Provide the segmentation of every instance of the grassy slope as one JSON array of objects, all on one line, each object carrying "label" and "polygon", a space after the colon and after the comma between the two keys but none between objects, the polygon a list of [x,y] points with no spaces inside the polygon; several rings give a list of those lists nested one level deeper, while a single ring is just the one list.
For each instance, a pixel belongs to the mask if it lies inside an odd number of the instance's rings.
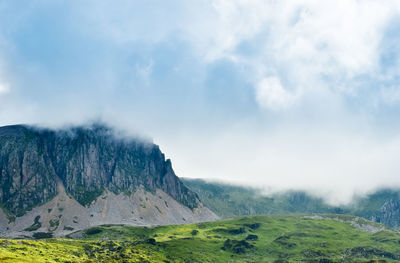
[{"label": "grassy slope", "polygon": [[335,214],[347,212],[345,209],[327,205],[322,198],[313,197],[304,192],[298,191],[290,191],[282,193],[278,193],[271,196],[266,196],[261,194],[260,189],[230,185],[221,183],[209,182],[199,179],[180,178],[184,183],[188,187],[198,194],[203,203],[222,218],[230,218],[243,215],[269,214],[320,213],[335,213]]},{"label": "grassy slope", "polygon": [[270,196],[266,196],[261,194],[259,189],[252,188],[205,181],[200,179],[181,178],[185,185],[197,193],[204,204],[222,218],[229,218],[242,215],[271,214],[321,213],[350,214],[383,223],[392,228],[400,228],[400,211],[387,211],[383,212],[381,208],[388,200],[400,200],[400,189],[382,189],[365,196],[356,198],[350,205],[337,207],[331,206],[327,204],[320,198],[313,197],[304,192],[296,191],[290,191],[281,193],[277,193]]},{"label": "grassy slope", "polygon": [[[350,223],[329,219],[313,219],[301,216],[252,216],[227,220],[189,225],[167,226],[152,228],[147,228],[120,226],[105,226],[93,228],[86,232],[84,239],[77,240],[71,239],[49,239],[45,241],[19,240],[0,240],[0,262],[275,262],[341,262],[372,262],[369,260],[387,260],[382,262],[397,262],[400,258],[400,235],[394,231],[386,230],[375,233],[366,232],[353,227]],[[256,235],[258,240],[250,241],[245,241],[249,235]],[[354,217],[340,216],[340,220],[351,221]],[[360,219],[356,219],[359,224],[374,224]]]}]

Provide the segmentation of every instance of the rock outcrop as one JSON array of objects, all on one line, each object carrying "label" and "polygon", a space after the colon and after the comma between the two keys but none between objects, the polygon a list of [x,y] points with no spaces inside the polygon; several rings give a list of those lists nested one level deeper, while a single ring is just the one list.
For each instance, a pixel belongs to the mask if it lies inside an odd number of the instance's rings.
[{"label": "rock outcrop", "polygon": [[399,228],[400,226],[400,199],[388,199],[382,206],[380,210],[373,219],[376,221],[395,228]]},{"label": "rock outcrop", "polygon": [[[101,125],[95,125],[88,127],[78,127],[62,130],[57,130],[40,129],[22,125],[0,127],[0,203],[3,209],[0,220],[6,215],[11,223],[17,217],[22,217],[35,208],[43,206],[65,191],[65,196],[73,200],[83,208],[88,208],[99,202],[99,198],[106,196],[133,196],[139,191],[146,192],[154,196],[161,192],[192,212],[196,209],[205,209],[196,194],[183,185],[172,169],[170,160],[165,160],[165,156],[155,144],[139,139],[125,138],[116,136],[113,130]],[[215,215],[209,211],[209,219],[216,219]],[[197,221],[194,215],[190,221]],[[119,220],[110,220],[115,223]],[[158,220],[156,224],[163,223]],[[207,220],[204,216],[201,220]],[[179,220],[173,223],[180,223]],[[179,211],[174,211],[179,215]]]}]

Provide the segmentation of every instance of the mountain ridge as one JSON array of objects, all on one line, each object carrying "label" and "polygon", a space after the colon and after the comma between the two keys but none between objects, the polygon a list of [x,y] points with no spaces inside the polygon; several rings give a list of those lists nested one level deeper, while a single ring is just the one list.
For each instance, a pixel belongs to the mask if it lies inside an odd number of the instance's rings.
[{"label": "mountain ridge", "polygon": [[323,213],[338,214],[348,214],[358,216],[375,222],[384,224],[388,227],[398,229],[400,228],[400,190],[396,189],[381,189],[364,196],[357,197],[349,205],[329,205],[321,198],[315,197],[309,194],[305,191],[287,191],[265,196],[260,189],[235,185],[231,185],[220,182],[212,182],[201,179],[181,178],[183,183],[198,194],[203,203],[211,210],[222,218],[229,218],[237,216],[267,214],[319,214]]},{"label": "mountain ridge", "polygon": [[[93,205],[100,202],[101,198],[110,201],[106,198],[132,198],[138,191],[142,193],[140,198],[148,198],[159,195],[160,199],[169,196],[179,204],[173,206],[177,215],[189,213],[183,212],[186,206],[193,215],[189,221],[196,222],[196,210],[207,210],[201,203],[198,195],[186,187],[175,174],[170,160],[165,158],[158,145],[137,138],[119,137],[115,135],[114,130],[104,125],[94,124],[90,126],[79,126],[58,130],[54,130],[23,125],[16,125],[0,127],[0,203],[10,222],[14,221],[15,217],[32,216],[30,212],[36,208],[44,206],[65,190],[65,195],[62,199],[70,198],[77,201],[82,208],[76,208],[80,211],[84,208],[89,211]],[[176,221],[171,213],[167,213],[168,207],[162,208],[160,204],[157,211],[168,214],[173,223],[186,223],[183,219]],[[217,218],[210,210],[201,220],[213,219]],[[117,218],[128,220],[130,215],[125,215]],[[41,214],[35,215],[44,217],[42,210]],[[171,222],[166,218],[165,223]],[[65,216],[62,212],[58,216]],[[117,223],[114,217],[112,222]],[[147,192],[150,197],[145,197]],[[163,223],[156,220],[157,224]],[[26,222],[21,225],[26,226]]]}]

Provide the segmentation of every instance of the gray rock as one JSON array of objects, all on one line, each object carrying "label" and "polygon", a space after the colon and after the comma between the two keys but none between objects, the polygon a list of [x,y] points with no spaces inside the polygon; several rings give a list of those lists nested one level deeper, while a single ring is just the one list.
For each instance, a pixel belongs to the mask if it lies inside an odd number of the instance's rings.
[{"label": "gray rock", "polygon": [[381,222],[387,225],[395,227],[395,228],[400,226],[400,199],[389,199],[383,204],[377,216],[378,219],[379,217],[379,222]]},{"label": "gray rock", "polygon": [[[181,204],[158,188],[155,193],[149,192],[142,188],[137,189],[134,193],[129,194],[123,193],[116,194],[107,190],[89,205],[85,207],[66,194],[63,184],[59,181],[58,186],[58,194],[50,201],[42,205],[36,207],[22,216],[16,218],[15,222],[8,223],[7,225],[0,226],[0,238],[17,238],[30,237],[36,232],[51,232],[55,236],[64,236],[90,227],[107,224],[120,224],[140,226],[148,226],[178,224],[185,224],[215,220],[219,218],[200,203],[197,208],[191,209]],[[35,219],[39,216],[40,228],[33,230],[28,229],[35,223]]]},{"label": "gray rock", "polygon": [[[84,207],[94,209],[93,204],[99,202],[101,196],[129,196],[135,195],[139,190],[156,195],[159,190],[193,212],[195,209],[203,207],[197,195],[182,184],[172,169],[171,161],[167,160],[156,144],[139,139],[117,137],[112,129],[99,125],[93,125],[89,127],[77,127],[61,130],[40,129],[22,125],[0,127],[0,203],[9,219],[16,215],[17,219],[33,209],[39,207],[63,195],[60,189],[65,189],[65,196],[74,200],[81,206],[81,211]],[[52,222],[53,228],[59,223],[56,217],[47,221]],[[4,213],[0,215],[0,220],[4,221]]]}]

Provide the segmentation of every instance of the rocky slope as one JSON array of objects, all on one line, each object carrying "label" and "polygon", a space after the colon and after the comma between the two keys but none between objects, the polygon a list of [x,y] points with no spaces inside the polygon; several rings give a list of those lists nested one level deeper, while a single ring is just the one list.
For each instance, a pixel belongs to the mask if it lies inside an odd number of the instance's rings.
[{"label": "rocky slope", "polygon": [[400,229],[400,190],[392,189],[382,189],[364,197],[357,199],[349,208],[352,214],[366,218],[370,220],[384,224],[390,227]]},{"label": "rocky slope", "polygon": [[[84,218],[75,223],[78,229],[89,225],[105,223],[121,223],[125,220],[132,224],[159,224],[180,223],[212,220],[217,217],[202,205],[197,195],[182,184],[173,171],[170,160],[166,160],[158,146],[142,140],[117,137],[111,129],[101,125],[95,125],[88,127],[78,127],[57,131],[17,125],[0,127],[0,203],[2,207],[0,214],[0,228],[21,231],[31,225],[33,230],[44,230],[45,224],[47,230],[60,230],[54,225],[60,225],[61,219],[75,213]],[[143,204],[142,199],[158,199],[160,204]],[[152,213],[145,209],[139,210],[140,205],[153,207]],[[68,225],[62,225],[68,229],[74,228]],[[167,208],[166,203],[174,205]],[[127,215],[125,208],[131,211]],[[67,205],[59,205],[65,201]],[[155,208],[159,214],[153,213]],[[4,222],[6,216],[9,222]]]}]

